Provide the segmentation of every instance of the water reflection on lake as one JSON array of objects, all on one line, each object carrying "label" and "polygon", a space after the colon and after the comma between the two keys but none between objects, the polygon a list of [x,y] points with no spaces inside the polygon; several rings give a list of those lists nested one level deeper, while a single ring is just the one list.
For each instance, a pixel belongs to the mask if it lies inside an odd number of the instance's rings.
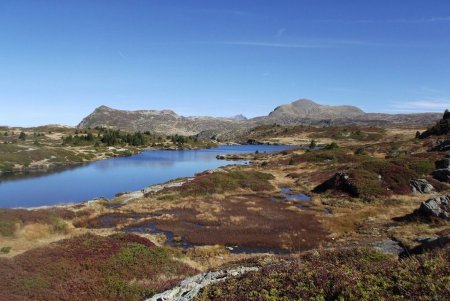
[{"label": "water reflection on lake", "polygon": [[67,203],[78,202],[102,196],[111,199],[117,192],[136,191],[152,184],[162,183],[175,178],[192,176],[196,173],[228,164],[243,164],[244,161],[231,162],[221,161],[216,159],[217,154],[231,154],[255,152],[270,152],[286,150],[290,146],[270,145],[238,145],[236,146],[222,146],[211,149],[174,151],[166,150],[146,151],[135,156],[109,159],[95,162],[55,173],[50,173],[33,177],[14,179],[3,179],[0,183],[0,207],[6,208],[17,207],[29,207]]}]

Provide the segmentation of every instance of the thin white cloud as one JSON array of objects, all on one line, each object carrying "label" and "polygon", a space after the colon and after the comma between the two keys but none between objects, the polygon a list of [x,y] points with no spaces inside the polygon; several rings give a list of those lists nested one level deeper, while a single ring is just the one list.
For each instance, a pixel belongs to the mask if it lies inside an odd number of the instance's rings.
[{"label": "thin white cloud", "polygon": [[450,108],[450,100],[444,99],[440,100],[436,99],[437,100],[422,100],[416,101],[400,102],[396,102],[391,105],[391,107],[394,111],[401,112],[440,112],[446,109]]},{"label": "thin white cloud", "polygon": [[191,13],[209,14],[230,16],[241,17],[251,17],[256,15],[253,12],[237,10],[221,9],[216,9],[201,8],[197,9],[189,9],[188,11],[193,12]]},{"label": "thin white cloud", "polygon": [[409,19],[405,18],[391,19],[381,19],[377,20],[373,19],[359,19],[355,20],[333,19],[323,19],[313,21],[319,23],[332,23],[355,24],[422,24],[433,23],[446,22],[450,22],[450,16],[442,16],[440,17],[433,17],[423,18]]},{"label": "thin white cloud", "polygon": [[317,44],[313,44],[281,43],[266,42],[246,41],[224,41],[220,42],[217,42],[217,44],[236,46],[244,46],[263,47],[284,48],[325,48],[330,46],[328,46]]},{"label": "thin white cloud", "polygon": [[431,17],[429,18],[411,19],[401,19],[391,20],[390,24],[391,23],[406,23],[404,24],[411,23],[417,23],[421,24],[426,23],[448,22],[450,22],[450,17]]},{"label": "thin white cloud", "polygon": [[392,44],[367,41],[349,40],[322,39],[321,39],[317,39],[306,42],[300,43],[283,43],[277,42],[255,41],[224,41],[216,42],[216,44],[236,46],[264,47],[281,48],[336,48],[353,46],[360,47],[415,47],[412,45]]}]

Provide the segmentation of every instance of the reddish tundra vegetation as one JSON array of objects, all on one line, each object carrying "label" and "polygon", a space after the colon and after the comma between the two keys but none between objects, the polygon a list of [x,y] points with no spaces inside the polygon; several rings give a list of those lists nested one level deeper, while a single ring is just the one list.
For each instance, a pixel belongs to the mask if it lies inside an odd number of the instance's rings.
[{"label": "reddish tundra vegetation", "polygon": [[141,300],[155,293],[169,288],[185,277],[194,274],[195,270],[177,260],[177,254],[165,248],[156,246],[148,240],[139,236],[130,234],[116,234],[105,237],[90,234],[86,234],[54,243],[46,247],[37,248],[11,258],[0,258],[0,274],[2,280],[0,284],[0,300],[8,301],[21,300]]}]

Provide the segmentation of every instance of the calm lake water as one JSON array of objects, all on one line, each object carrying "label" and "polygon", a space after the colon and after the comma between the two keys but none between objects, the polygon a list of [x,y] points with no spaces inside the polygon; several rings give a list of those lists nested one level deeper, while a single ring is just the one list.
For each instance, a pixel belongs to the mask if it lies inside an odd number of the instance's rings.
[{"label": "calm lake water", "polygon": [[172,179],[192,176],[196,173],[209,169],[213,169],[228,164],[243,164],[243,161],[237,162],[224,161],[215,159],[218,154],[228,154],[282,151],[293,147],[290,146],[260,145],[239,145],[237,146],[221,146],[217,148],[209,149],[176,151],[164,150],[146,151],[140,154],[129,157],[113,158],[92,163],[58,172],[26,178],[0,181],[0,207],[6,208],[19,207],[30,207],[68,203],[75,203],[92,199],[98,197],[112,198],[117,193],[121,192],[136,191],[153,184],[162,183]]}]

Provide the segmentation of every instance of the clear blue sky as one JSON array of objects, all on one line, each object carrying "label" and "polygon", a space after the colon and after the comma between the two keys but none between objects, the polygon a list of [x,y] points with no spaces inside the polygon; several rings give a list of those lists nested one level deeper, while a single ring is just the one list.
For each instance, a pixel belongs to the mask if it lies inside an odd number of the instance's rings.
[{"label": "clear blue sky", "polygon": [[323,104],[352,104],[370,112],[404,112],[441,111],[450,106],[450,1],[418,0],[374,1],[370,0],[294,0],[290,1],[234,0],[209,1],[133,0],[73,0],[0,0],[0,124],[27,126],[52,123],[75,125],[96,107],[102,104],[121,109],[172,109],[183,115],[230,116],[241,113],[250,117],[268,114],[275,106],[302,98],[309,98]]}]

